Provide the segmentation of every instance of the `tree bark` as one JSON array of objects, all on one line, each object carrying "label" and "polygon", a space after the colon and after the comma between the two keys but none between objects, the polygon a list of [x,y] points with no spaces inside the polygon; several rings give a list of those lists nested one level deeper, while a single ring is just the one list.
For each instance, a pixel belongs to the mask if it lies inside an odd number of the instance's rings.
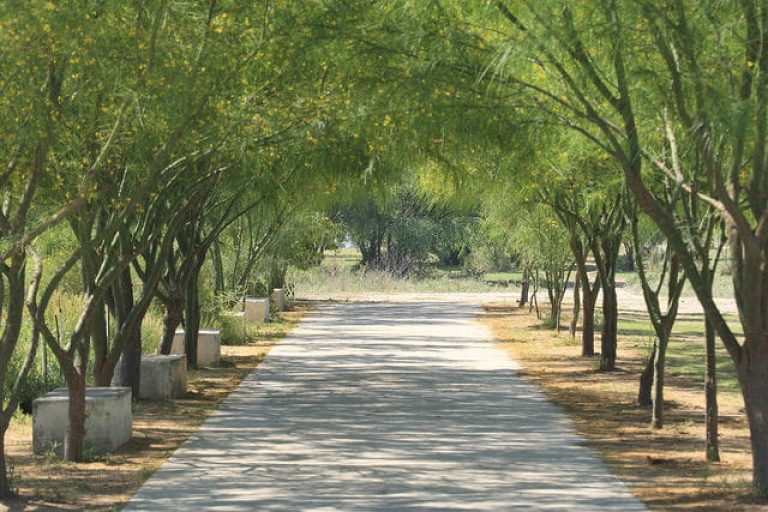
[{"label": "tree bark", "polygon": [[185,333],[184,340],[185,353],[187,358],[188,367],[191,369],[197,369],[198,365],[197,357],[198,345],[198,339],[200,324],[200,315],[199,294],[198,280],[199,276],[196,272],[186,284],[185,297],[185,320],[184,329]]},{"label": "tree bark", "polygon": [[136,306],[133,290],[133,282],[130,269],[126,268],[121,274],[119,281],[112,288],[114,307],[117,329],[123,341],[122,347],[116,346],[113,350],[120,350],[120,358],[118,363],[117,354],[113,353],[108,370],[110,381],[115,373],[115,365],[120,365],[116,380],[120,386],[132,388],[132,399],[140,399],[140,376],[142,349],[141,344],[141,323],[143,315],[131,315],[132,311]]},{"label": "tree bark", "polygon": [[574,283],[572,316],[569,328],[569,334],[572,339],[575,339],[577,330],[580,312],[580,294],[581,290],[582,274],[580,270],[577,270]]},{"label": "tree bark", "polygon": [[5,433],[7,430],[7,425],[4,425],[2,429],[2,435],[0,435],[0,500],[6,500],[14,498],[15,494],[8,474],[7,465],[5,445]]},{"label": "tree bark", "polygon": [[182,324],[184,307],[184,296],[172,296],[169,301],[164,303],[166,311],[163,320],[163,335],[160,346],[160,354],[165,355],[169,355],[171,351],[173,342],[177,328]]},{"label": "tree bark", "polygon": [[743,359],[737,366],[737,371],[745,403],[745,408],[749,425],[753,465],[753,486],[758,495],[765,496],[768,492],[768,391],[768,344],[768,339],[751,339],[747,338],[745,342],[745,351]]},{"label": "tree bark", "polygon": [[600,278],[598,277],[594,285],[591,285],[586,270],[586,264],[581,265],[581,272],[583,281],[581,286],[582,294],[583,323],[582,334],[582,357],[594,357],[595,353],[595,312],[596,302],[600,287]]},{"label": "tree bark", "polygon": [[83,458],[84,448],[86,409],[86,402],[85,397],[86,393],[85,374],[75,371],[67,380],[68,393],[69,397],[68,412],[68,423],[64,445],[64,460],[72,462],[82,462]]},{"label": "tree bark", "polygon": [[625,261],[624,270],[628,272],[635,272],[635,261],[634,248],[632,243],[624,242],[623,246],[625,250]]},{"label": "tree bark", "polygon": [[719,416],[717,394],[717,380],[715,347],[716,339],[714,328],[708,320],[705,320],[705,380],[706,414],[705,418],[706,428],[706,441],[705,448],[706,460],[709,462],[720,462],[719,439]]},{"label": "tree bark", "polygon": [[657,350],[657,344],[655,338],[651,351],[649,355],[644,369],[640,377],[638,396],[638,404],[642,406],[651,406],[653,403],[652,393],[654,378],[655,361]]},{"label": "tree bark", "polygon": [[530,268],[526,265],[523,270],[523,274],[521,284],[521,293],[520,298],[518,302],[519,306],[522,307],[527,304],[529,300],[530,276]]},{"label": "tree bark", "polygon": [[612,371],[616,369],[617,349],[617,331],[618,309],[617,299],[615,287],[615,282],[608,282],[607,286],[603,286],[603,323],[601,335],[601,345],[600,370],[605,371]]},{"label": "tree bark", "polygon": [[223,261],[220,242],[215,241],[212,246],[213,249],[212,254],[212,261],[215,275],[214,295],[219,296],[224,290],[226,285],[225,282],[225,277]]},{"label": "tree bark", "polygon": [[106,315],[107,315],[104,301],[99,301],[102,303],[97,307],[98,313],[94,317],[92,322],[93,328],[90,334],[93,341],[94,356],[93,365],[93,376],[96,386],[110,386],[112,372],[108,362],[109,350],[109,332]]},{"label": "tree bark", "polygon": [[140,392],[142,348],[141,337],[141,324],[135,321],[131,325],[126,327],[129,331],[120,359],[119,381],[119,385],[125,387],[130,387],[132,392],[132,398],[135,400],[141,398]]},{"label": "tree bark", "polygon": [[583,318],[582,341],[582,357],[593,357],[595,354],[595,345],[594,341],[595,325],[594,321],[595,307],[595,299],[587,290],[590,286],[582,286],[583,299]]},{"label": "tree bark", "polygon": [[653,429],[659,429],[663,428],[663,419],[665,375],[666,354],[669,341],[669,336],[658,338],[658,348],[655,356],[653,378],[653,401],[651,425]]}]

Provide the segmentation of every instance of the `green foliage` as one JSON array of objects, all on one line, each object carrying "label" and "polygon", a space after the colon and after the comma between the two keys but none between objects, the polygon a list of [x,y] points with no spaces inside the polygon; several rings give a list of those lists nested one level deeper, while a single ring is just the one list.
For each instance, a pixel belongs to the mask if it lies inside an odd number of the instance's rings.
[{"label": "green foliage", "polygon": [[376,189],[339,208],[339,216],[351,238],[362,253],[362,265],[368,268],[382,269],[396,276],[406,276],[423,270],[433,256],[446,265],[459,265],[469,250],[470,236],[474,220],[470,212],[462,212],[446,202],[432,198],[413,184],[402,183],[387,189]]},{"label": "green foliage", "polygon": [[[44,370],[41,363],[36,364],[31,370],[22,384],[19,394],[19,401],[25,409],[30,406],[33,400],[57,388],[64,386],[64,381],[60,373],[58,365],[52,355],[48,357],[48,367]],[[5,377],[5,381],[4,385],[5,389],[10,389],[15,381],[22,365],[22,358],[17,356],[12,359]]]}]

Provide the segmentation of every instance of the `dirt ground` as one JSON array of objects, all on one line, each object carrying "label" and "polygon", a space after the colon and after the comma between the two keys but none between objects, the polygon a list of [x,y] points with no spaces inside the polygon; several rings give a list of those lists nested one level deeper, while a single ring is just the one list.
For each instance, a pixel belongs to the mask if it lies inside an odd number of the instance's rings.
[{"label": "dirt ground", "polygon": [[269,351],[313,307],[307,303],[299,303],[292,310],[281,313],[281,320],[260,326],[257,342],[245,345],[222,346],[222,361],[219,366],[201,369],[190,373],[188,392],[184,399],[169,401],[154,401],[144,400],[133,403],[133,439],[115,453],[93,459],[85,463],[67,463],[50,456],[36,456],[31,453],[32,427],[31,418],[23,417],[13,423],[6,438],[14,483],[22,499],[15,503],[0,505],[0,510],[27,511],[106,510],[119,510],[143,483],[197,428],[206,418],[266,356]]},{"label": "dirt ground", "polygon": [[768,504],[759,503],[750,497],[750,460],[748,431],[743,411],[733,407],[722,407],[720,425],[721,463],[707,464],[704,459],[704,396],[702,383],[670,378],[666,390],[666,427],[661,430],[649,429],[650,409],[636,405],[637,389],[645,355],[619,341],[620,358],[618,371],[608,373],[596,371],[596,359],[581,357],[580,343],[569,339],[567,329],[558,336],[553,331],[542,328],[535,316],[508,303],[486,304],[482,321],[488,325],[499,342],[521,365],[523,374],[541,386],[552,401],[567,411],[581,433],[627,483],[634,494],[653,511],[768,511]]}]

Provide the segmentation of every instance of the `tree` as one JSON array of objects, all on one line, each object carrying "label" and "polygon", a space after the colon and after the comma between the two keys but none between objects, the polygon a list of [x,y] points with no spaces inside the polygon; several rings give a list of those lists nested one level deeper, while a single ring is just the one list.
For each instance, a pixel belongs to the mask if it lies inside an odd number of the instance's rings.
[{"label": "tree", "polygon": [[[504,216],[504,222],[508,230],[512,247],[519,256],[523,264],[531,268],[535,282],[538,272],[543,272],[550,305],[549,325],[559,332],[560,324],[561,308],[574,263],[567,242],[567,235],[552,214],[550,210],[540,205],[529,205],[524,209],[517,209],[514,217],[510,218],[510,210]],[[534,282],[536,289],[538,284]]]},{"label": "tree", "polygon": [[[756,3],[748,1],[735,6],[706,1],[699,10],[680,1],[636,3],[613,0],[597,5],[587,2],[564,6],[525,2],[515,14],[501,1],[495,2],[500,14],[516,32],[516,48],[524,48],[532,60],[514,58],[516,67],[522,62],[531,62],[530,72],[558,80],[532,80],[515,72],[515,79],[545,104],[544,108],[612,156],[621,170],[628,188],[639,205],[664,234],[678,258],[706,314],[734,362],[745,401],[751,435],[754,489],[761,494],[768,492],[768,352],[765,275],[768,204],[764,201],[766,130],[768,52],[762,37],[765,22]],[[680,190],[712,205],[720,214],[735,262],[734,289],[745,341],[740,342],[718,308],[691,244],[685,220],[667,207],[648,185],[654,175],[667,176]],[[695,152],[701,166],[666,165],[666,160],[657,156],[666,148],[677,163],[683,147]],[[585,14],[592,6],[603,17],[600,24]]]},{"label": "tree", "polygon": [[[99,13],[82,9],[59,9],[52,3],[29,5],[6,1],[0,9],[3,26],[2,34],[6,71],[2,79],[3,99],[0,114],[3,118],[4,136],[3,156],[8,163],[2,176],[2,185],[5,195],[0,227],[3,241],[3,274],[8,286],[2,285],[2,303],[8,305],[4,332],[0,372],[5,372],[17,344],[24,307],[24,276],[28,255],[32,255],[32,281],[26,293],[27,302],[33,309],[43,276],[43,263],[30,245],[49,229],[66,220],[83,207],[92,195],[106,156],[115,143],[129,100],[120,98],[105,115],[102,135],[90,143],[87,153],[80,153],[80,171],[71,177],[61,159],[71,158],[75,148],[68,147],[68,136],[73,129],[79,129],[80,111],[80,93],[87,82],[83,75],[95,71],[99,64],[98,58],[116,48],[114,41],[107,42],[110,25],[90,23]],[[36,325],[28,354],[13,387],[3,398],[2,435],[17,405],[20,386],[34,359],[34,355],[41,332]],[[0,495],[7,497],[11,492],[7,478],[4,458],[0,466]],[[79,255],[63,264],[71,269]],[[77,48],[77,58],[70,58],[73,48]],[[49,287],[58,283],[54,278]]]},{"label": "tree", "polygon": [[[651,322],[656,338],[649,359],[649,365],[653,391],[651,400],[652,408],[651,426],[658,429],[663,427],[664,394],[666,355],[679,304],[679,300],[685,284],[685,275],[681,272],[679,260],[669,247],[666,248],[662,267],[658,275],[656,287],[652,285],[652,281],[642,257],[643,251],[638,226],[637,213],[633,206],[630,210],[629,219],[634,249],[636,267]],[[666,305],[662,311],[660,296],[663,290],[666,295]],[[645,393],[641,388],[639,395],[644,397]],[[645,381],[641,377],[641,387]]]},{"label": "tree", "polygon": [[[54,28],[64,34],[72,26],[82,31],[82,18],[97,17],[103,39],[95,43],[97,49],[108,48],[101,61],[89,58],[83,66],[90,78],[79,83],[77,71],[62,81],[61,98],[66,98],[72,120],[80,130],[66,132],[65,151],[58,153],[56,165],[69,171],[65,178],[77,183],[82,171],[82,162],[94,162],[87,170],[97,165],[99,173],[69,222],[81,246],[71,253],[65,264],[51,273],[50,282],[40,297],[34,297],[28,308],[39,331],[58,360],[69,389],[69,425],[64,449],[67,460],[82,460],[85,411],[85,387],[90,348],[97,346],[98,382],[107,383],[118,358],[127,348],[140,353],[139,325],[151,299],[166,256],[191,191],[200,184],[194,163],[202,153],[194,121],[203,115],[213,85],[199,79],[215,12],[212,7],[184,17],[177,17],[172,37],[181,37],[187,44],[172,40],[170,27],[166,22],[170,2],[162,1],[154,3],[107,7],[94,14],[85,7],[64,14],[69,17]],[[65,341],[55,334],[46,311],[56,285],[78,264],[83,277],[84,301],[79,320]],[[130,267],[142,255],[148,281],[138,300],[134,300]],[[110,346],[101,317],[104,303],[110,302],[119,327]],[[185,77],[195,84],[183,94],[173,83]],[[178,55],[179,61],[159,61],[156,55],[163,50]],[[62,61],[81,49],[76,46],[60,48]],[[71,185],[60,190],[65,195],[75,187]],[[136,109],[128,122],[128,107]],[[115,120],[105,128],[104,118]],[[133,91],[123,98],[122,88]],[[119,147],[110,143],[119,138]],[[154,243],[160,237],[164,242]]]}]

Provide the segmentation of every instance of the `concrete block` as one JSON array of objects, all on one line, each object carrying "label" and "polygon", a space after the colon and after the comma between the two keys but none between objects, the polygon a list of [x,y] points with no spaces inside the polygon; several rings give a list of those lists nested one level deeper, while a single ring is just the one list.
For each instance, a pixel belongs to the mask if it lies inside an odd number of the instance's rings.
[{"label": "concrete block", "polygon": [[[208,366],[219,362],[221,355],[221,333],[219,329],[200,329],[198,336],[197,362],[199,366]],[[175,333],[173,344],[171,350],[171,354],[185,355],[184,344],[184,329],[178,329]]]},{"label": "concrete block", "polygon": [[273,299],[275,306],[275,310],[279,312],[284,311],[286,307],[286,295],[285,290],[281,288],[273,289]]},{"label": "concrete block", "polygon": [[262,298],[246,297],[244,300],[244,305],[245,321],[248,323],[257,323],[264,322],[269,319],[269,298]]},{"label": "concrete block", "polygon": [[156,355],[142,357],[141,364],[141,372],[140,393],[142,398],[170,399],[185,396],[187,389],[187,364],[185,355]]},{"label": "concrete block", "polygon": [[[131,389],[127,387],[93,387],[86,390],[85,446],[87,450],[94,454],[113,452],[130,439],[132,435]],[[63,449],[68,423],[69,396],[66,388],[59,388],[33,401],[33,450],[35,454],[43,454],[52,448],[61,457],[63,453]]]}]

